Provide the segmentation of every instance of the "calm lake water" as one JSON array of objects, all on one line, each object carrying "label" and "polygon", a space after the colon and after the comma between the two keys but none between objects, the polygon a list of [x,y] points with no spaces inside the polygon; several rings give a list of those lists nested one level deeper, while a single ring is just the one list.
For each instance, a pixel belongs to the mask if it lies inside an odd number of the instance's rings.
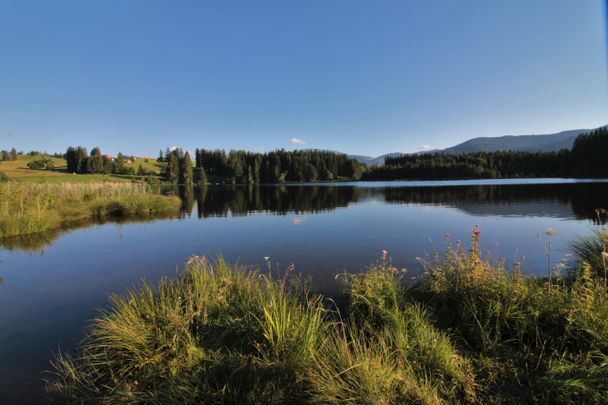
[{"label": "calm lake water", "polygon": [[417,259],[443,249],[446,233],[468,243],[472,227],[479,225],[482,231],[482,248],[510,263],[523,258],[523,270],[533,275],[544,275],[547,267],[546,255],[539,239],[548,227],[555,228],[553,262],[559,262],[571,241],[601,227],[593,209],[600,207],[608,208],[608,184],[604,181],[579,181],[554,179],[437,182],[404,182],[274,186],[213,186],[198,191],[183,193],[183,211],[180,217],[146,222],[99,224],[48,235],[36,240],[16,241],[0,247],[0,379],[0,403],[36,401],[35,396],[42,388],[42,370],[48,369],[51,352],[73,349],[84,327],[97,309],[106,305],[108,295],[133,287],[143,278],[150,281],[176,274],[190,255],[225,256],[229,261],[266,267],[266,255],[274,268],[283,270],[293,263],[297,272],[311,277],[319,291],[329,294],[336,292],[335,274],[346,271],[358,271],[379,258],[385,248],[397,266],[407,268],[406,282],[415,282],[423,270]]}]

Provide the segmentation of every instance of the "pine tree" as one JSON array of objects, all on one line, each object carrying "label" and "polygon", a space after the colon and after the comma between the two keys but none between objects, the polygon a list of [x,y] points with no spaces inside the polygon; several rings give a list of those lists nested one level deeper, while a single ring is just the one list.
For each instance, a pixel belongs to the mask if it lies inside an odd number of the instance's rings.
[{"label": "pine tree", "polygon": [[73,173],[82,173],[86,172],[87,168],[87,153],[86,148],[82,147],[83,146],[78,146],[75,151],[73,167]]},{"label": "pine tree", "polygon": [[13,161],[17,160],[18,156],[17,152],[15,148],[12,148],[10,152],[10,157],[12,161]]},{"label": "pine tree", "polygon": [[203,167],[196,167],[193,172],[193,176],[194,182],[196,185],[203,186],[207,184],[208,182],[207,176],[205,171]]},{"label": "pine tree", "polygon": [[76,150],[72,147],[71,146],[67,148],[67,150],[65,156],[67,163],[67,171],[70,173],[74,173],[77,171],[76,162]]},{"label": "pine tree", "polygon": [[193,181],[193,168],[191,159],[189,153],[185,151],[185,153],[179,162],[179,183],[186,185],[192,185]]},{"label": "pine tree", "polygon": [[177,151],[171,151],[166,157],[167,164],[165,170],[165,176],[166,180],[173,183],[177,183],[179,179],[179,159]]}]

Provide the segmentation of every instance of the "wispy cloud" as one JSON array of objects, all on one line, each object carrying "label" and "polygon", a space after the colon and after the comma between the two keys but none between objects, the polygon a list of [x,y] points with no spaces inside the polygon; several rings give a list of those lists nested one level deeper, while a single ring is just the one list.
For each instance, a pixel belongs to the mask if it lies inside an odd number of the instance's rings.
[{"label": "wispy cloud", "polygon": [[305,143],[306,142],[301,139],[294,137],[295,138],[291,138],[291,143],[295,145],[304,145]]},{"label": "wispy cloud", "polygon": [[432,146],[427,144],[422,144],[424,145],[420,145],[419,148],[420,150],[425,151],[432,149]]}]

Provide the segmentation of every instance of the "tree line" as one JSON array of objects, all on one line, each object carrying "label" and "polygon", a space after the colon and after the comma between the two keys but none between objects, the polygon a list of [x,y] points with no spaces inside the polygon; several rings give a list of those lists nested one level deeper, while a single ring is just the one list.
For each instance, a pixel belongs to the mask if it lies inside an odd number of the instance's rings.
[{"label": "tree line", "polygon": [[[84,174],[115,174],[132,175],[136,174],[134,168],[125,164],[127,157],[120,152],[115,158],[102,154],[99,147],[93,148],[89,154],[86,148],[81,146],[75,147],[69,146],[64,157],[67,163],[67,171],[71,173]],[[141,168],[139,174],[149,174],[147,173],[141,173]]]},{"label": "tree line", "polygon": [[404,155],[386,158],[384,165],[369,170],[364,176],[365,180],[431,179],[495,178],[540,177],[608,177],[608,128],[603,126],[587,134],[579,135],[574,142],[572,150],[564,149],[554,152],[531,152],[509,151],[462,153],[435,153]]},{"label": "tree line", "polygon": [[[167,181],[174,184],[204,184],[211,182],[245,184],[328,181],[423,179],[511,178],[524,177],[608,177],[608,128],[603,127],[577,137],[571,150],[565,149],[555,152],[531,152],[511,151],[460,153],[436,153],[416,154],[387,157],[383,165],[371,168],[341,153],[316,150],[299,150],[293,151],[277,150],[265,153],[257,153],[240,150],[220,150],[196,149],[193,163],[189,153],[177,148],[159,152],[158,162],[165,162],[160,175]],[[125,165],[127,157],[119,153],[116,159],[101,154],[100,148],[95,148],[88,154],[86,147],[68,147],[64,156],[67,161],[67,171],[75,173],[90,173],[138,175],[156,174],[140,167],[137,174],[132,166]],[[32,168],[52,168],[52,160],[46,159],[32,163]],[[2,160],[16,160],[17,153],[14,148],[10,152],[2,151]]]},{"label": "tree line", "polygon": [[203,169],[209,178],[220,181],[240,184],[303,182],[349,180],[359,180],[367,167],[344,154],[334,152],[315,150],[304,150],[292,151],[278,150],[266,153],[256,153],[239,150],[233,150],[227,153],[223,150],[216,150],[196,149],[195,156],[196,167]]}]

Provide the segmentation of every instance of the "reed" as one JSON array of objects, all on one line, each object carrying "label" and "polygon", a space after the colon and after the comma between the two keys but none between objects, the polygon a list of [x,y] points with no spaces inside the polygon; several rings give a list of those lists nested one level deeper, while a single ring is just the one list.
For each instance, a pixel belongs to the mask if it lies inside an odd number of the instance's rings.
[{"label": "reed", "polygon": [[0,183],[0,239],[4,238],[34,234],[60,228],[71,223],[84,220],[105,220],[117,218],[148,217],[172,212],[177,213],[179,209],[179,198],[160,195],[148,185],[139,183],[48,183],[40,184],[12,182]]}]

